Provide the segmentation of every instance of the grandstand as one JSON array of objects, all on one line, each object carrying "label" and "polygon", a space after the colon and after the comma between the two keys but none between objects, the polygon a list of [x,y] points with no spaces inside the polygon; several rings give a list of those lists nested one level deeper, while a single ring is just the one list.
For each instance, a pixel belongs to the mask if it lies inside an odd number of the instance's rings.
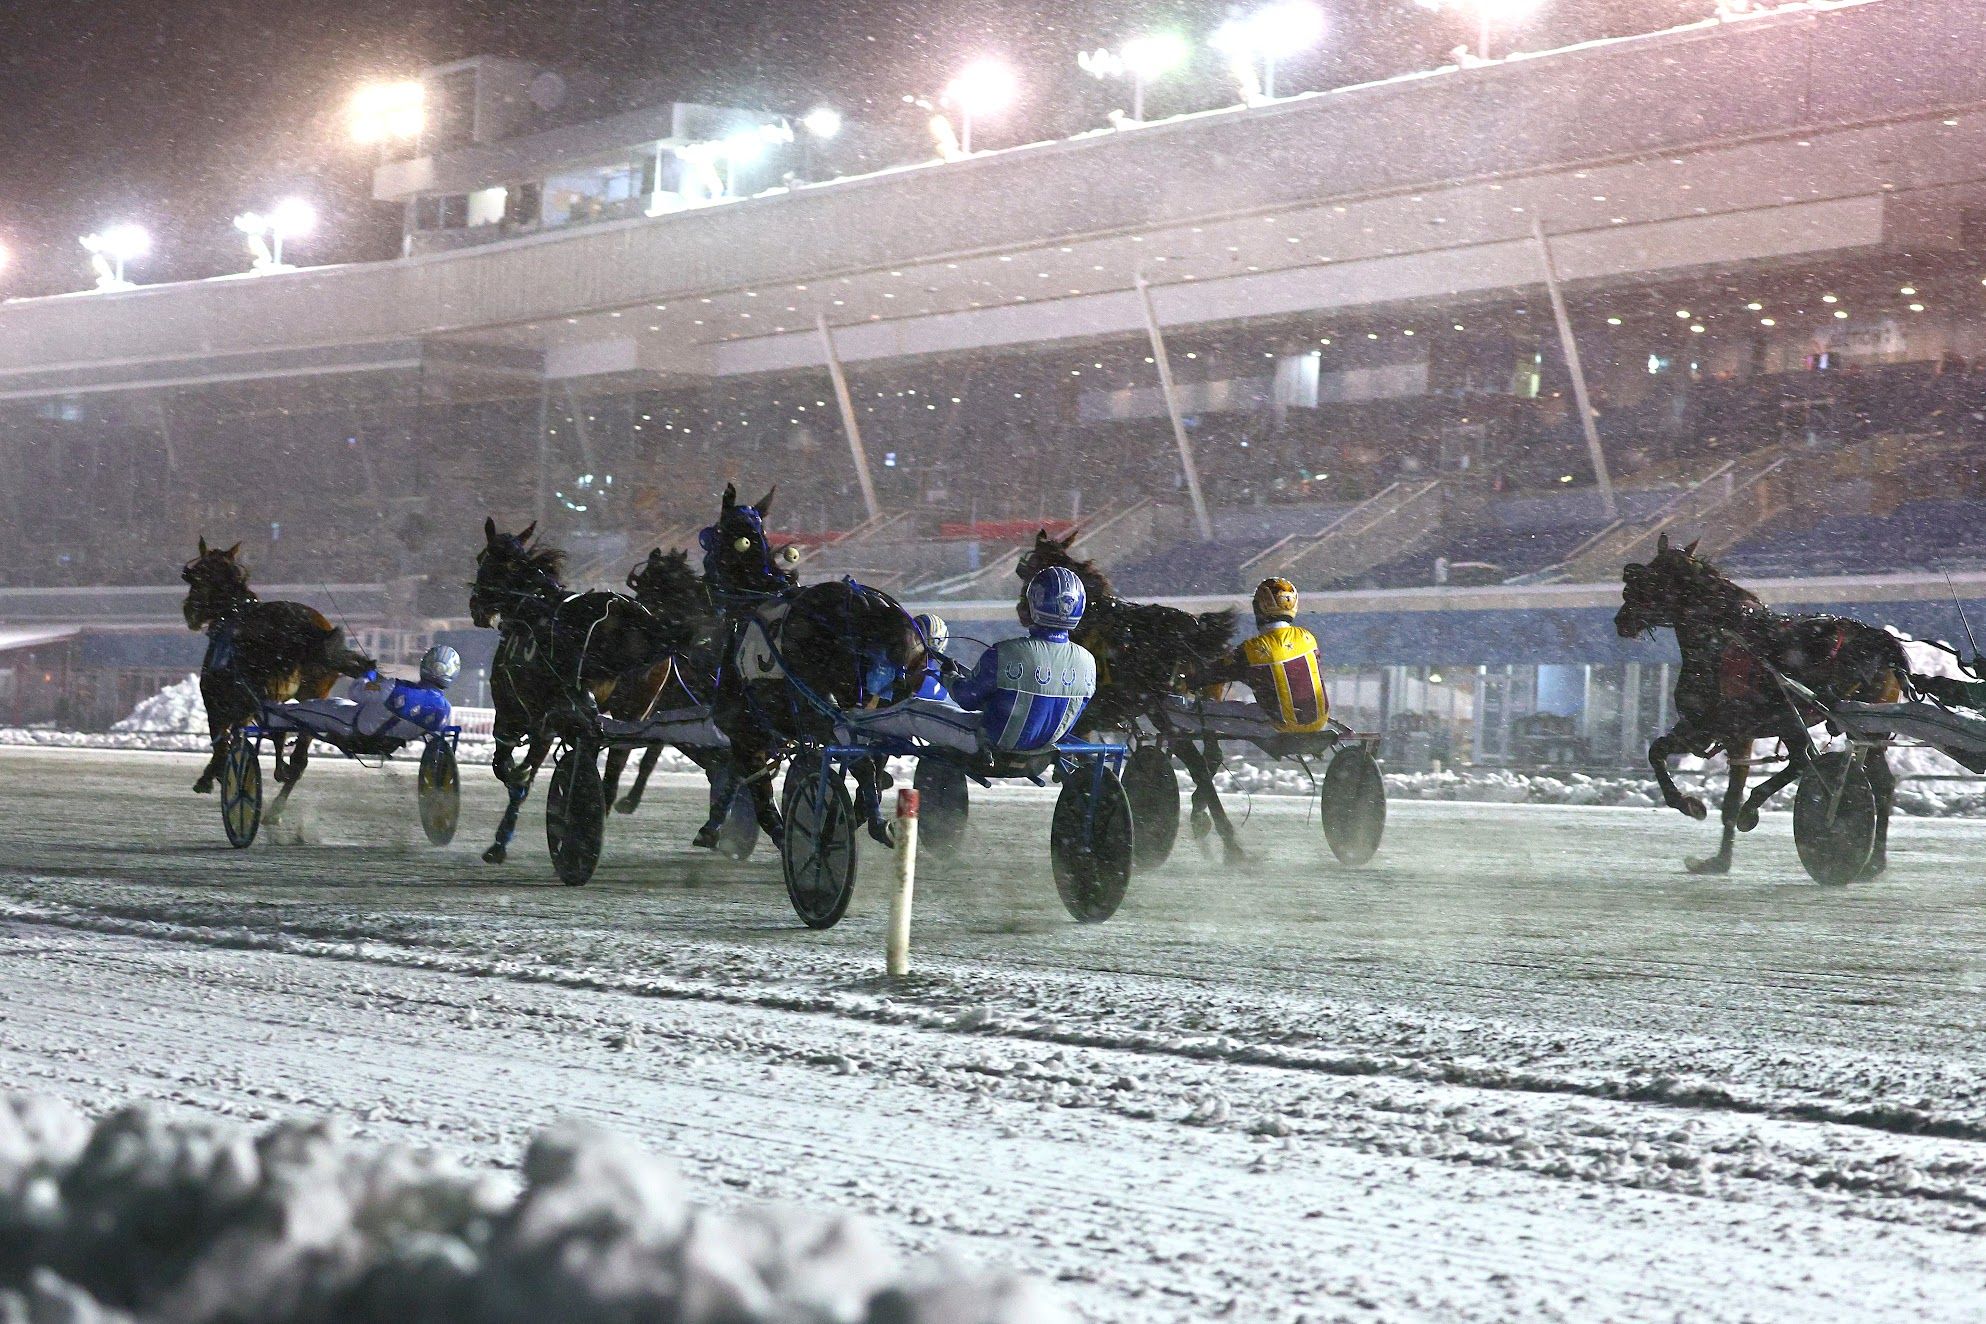
[{"label": "grandstand", "polygon": [[[414,640],[464,628],[461,583],[481,515],[543,523],[586,579],[612,585],[650,545],[686,543],[725,482],[779,489],[774,524],[804,548],[808,576],[853,573],[988,630],[1005,628],[1013,559],[1037,527],[1078,528],[1127,594],[1231,601],[1272,570],[1297,579],[1335,662],[1340,707],[1468,759],[1515,758],[1525,717],[1568,718],[1592,763],[1628,762],[1664,712],[1665,650],[1613,639],[1606,617],[1619,567],[1667,532],[1695,538],[1781,601],[1831,605],[1936,633],[1946,568],[1976,597],[1986,585],[1986,30],[1938,0],[1832,2],[932,164],[863,158],[864,174],[647,212],[626,202],[526,216],[484,198],[482,232],[438,233],[440,218],[469,216],[435,191],[520,189],[491,163],[528,161],[537,181],[578,178],[556,152],[639,146],[640,115],[383,164],[379,193],[407,206],[410,257],[390,262],[0,304],[0,623],[103,630],[88,595],[57,611],[45,590],[167,585],[197,534],[243,540],[258,577],[385,604],[367,626]],[[198,659],[170,614],[79,652],[75,666],[123,675]],[[1603,495],[1542,277],[1542,241],[1561,272],[1613,505]],[[1161,391],[1140,279],[1177,384]],[[530,71],[472,62],[447,76],[517,78]],[[1204,528],[1188,492],[1181,437],[1208,507]],[[678,135],[709,107],[649,117]]]}]

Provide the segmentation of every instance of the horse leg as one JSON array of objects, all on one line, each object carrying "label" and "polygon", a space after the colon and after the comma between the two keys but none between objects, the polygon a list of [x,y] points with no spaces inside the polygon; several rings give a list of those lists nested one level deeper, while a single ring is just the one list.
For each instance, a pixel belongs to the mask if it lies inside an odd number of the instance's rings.
[{"label": "horse leg", "polygon": [[307,732],[297,732],[295,747],[290,753],[286,766],[284,759],[283,748],[285,737],[283,733],[277,733],[275,740],[276,780],[282,788],[266,812],[271,823],[280,821],[288,800],[308,763],[307,747],[312,736]]},{"label": "horse leg", "polygon": [[1684,795],[1677,786],[1668,766],[1670,760],[1689,752],[1689,744],[1677,734],[1683,729],[1680,725],[1654,740],[1650,745],[1648,757],[1666,805],[1694,819],[1701,820],[1707,817],[1707,808],[1701,799],[1693,795]]},{"label": "horse leg", "polygon": [[1887,870],[1887,839],[1897,782],[1897,777],[1887,761],[1887,750],[1881,746],[1871,750],[1866,769],[1876,803],[1876,836],[1874,850],[1860,877],[1866,879],[1877,877]]},{"label": "horse leg", "polygon": [[882,810],[882,781],[885,774],[880,760],[872,757],[855,761],[851,766],[857,785],[857,808],[864,816],[870,836],[886,848],[894,849],[895,840],[893,831]]},{"label": "horse leg", "polygon": [[209,715],[210,737],[212,744],[212,753],[210,759],[197,778],[192,788],[196,794],[209,794],[225,763],[226,751],[235,727],[210,711]]},{"label": "horse leg", "polygon": [[603,785],[603,802],[609,804],[614,804],[616,797],[618,780],[628,760],[628,750],[617,746],[609,749],[605,758],[602,777]]},{"label": "horse leg", "polygon": [[1735,823],[1740,831],[1750,831],[1757,825],[1760,808],[1776,793],[1796,780],[1810,764],[1811,756],[1805,727],[1794,720],[1780,735],[1788,754],[1786,763],[1780,771],[1760,783],[1738,813]]},{"label": "horse leg", "polygon": [[[635,779],[626,796],[621,799],[616,806],[619,813],[632,814],[639,807],[649,780],[663,751],[663,746],[658,743],[647,747],[638,766]],[[692,753],[691,758],[709,773],[709,765]]]},{"label": "horse leg", "polygon": [[1191,741],[1182,741],[1175,748],[1175,752],[1188,771],[1194,786],[1193,801],[1196,813],[1204,809],[1222,840],[1224,863],[1231,865],[1244,861],[1247,857],[1238,840],[1214,786],[1213,771],[1202,749]]},{"label": "horse leg", "polygon": [[[1744,792],[1750,769],[1748,762],[1742,762],[1733,757],[1730,763],[1727,787],[1721,810],[1721,841],[1717,854],[1708,858],[1688,858],[1685,866],[1692,874],[1724,874],[1729,872],[1739,814],[1744,803]],[[1740,746],[1744,742],[1732,740],[1730,747]]]},{"label": "horse leg", "polygon": [[514,748],[530,737],[518,737],[507,739],[499,735],[492,763],[492,772],[506,788],[508,800],[493,843],[482,856],[486,863],[503,863],[507,854],[507,846],[514,834],[522,804],[528,792],[528,782],[519,778]]}]

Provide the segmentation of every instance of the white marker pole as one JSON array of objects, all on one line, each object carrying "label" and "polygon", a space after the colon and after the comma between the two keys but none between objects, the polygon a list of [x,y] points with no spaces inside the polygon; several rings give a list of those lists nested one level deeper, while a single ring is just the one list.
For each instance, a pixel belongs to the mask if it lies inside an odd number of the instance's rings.
[{"label": "white marker pole", "polygon": [[915,872],[919,805],[919,791],[907,788],[898,790],[896,815],[897,829],[896,854],[898,863],[897,884],[891,903],[887,941],[887,971],[890,976],[903,976],[909,973],[909,943]]}]

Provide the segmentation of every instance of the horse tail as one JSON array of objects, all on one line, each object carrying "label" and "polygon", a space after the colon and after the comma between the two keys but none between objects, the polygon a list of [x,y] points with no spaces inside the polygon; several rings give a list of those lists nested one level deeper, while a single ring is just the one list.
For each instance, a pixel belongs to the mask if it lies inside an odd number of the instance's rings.
[{"label": "horse tail", "polygon": [[331,626],[320,642],[318,657],[324,666],[336,672],[354,678],[363,678],[377,670],[377,661],[348,643],[343,628],[339,626]]},{"label": "horse tail", "polygon": [[1189,645],[1197,657],[1208,660],[1221,656],[1227,651],[1235,631],[1237,614],[1234,609],[1229,608],[1199,614],[1194,617],[1194,625],[1189,637]]}]

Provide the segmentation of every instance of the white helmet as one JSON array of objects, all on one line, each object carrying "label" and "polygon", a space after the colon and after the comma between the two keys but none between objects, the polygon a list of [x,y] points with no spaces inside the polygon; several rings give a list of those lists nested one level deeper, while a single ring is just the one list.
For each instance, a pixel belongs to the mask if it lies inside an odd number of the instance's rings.
[{"label": "white helmet", "polygon": [[425,652],[419,664],[419,674],[422,683],[445,690],[459,676],[462,664],[458,652],[448,645],[434,645]]},{"label": "white helmet", "polygon": [[913,618],[913,623],[923,638],[929,651],[937,653],[943,653],[949,642],[949,629],[944,619],[934,613],[921,613]]}]

